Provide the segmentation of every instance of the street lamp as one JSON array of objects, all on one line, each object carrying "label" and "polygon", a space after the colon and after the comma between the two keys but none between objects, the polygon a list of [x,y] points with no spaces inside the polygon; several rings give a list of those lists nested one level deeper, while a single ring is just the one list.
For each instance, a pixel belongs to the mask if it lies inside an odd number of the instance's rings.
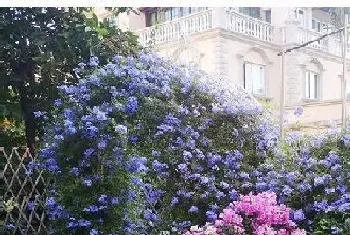
[{"label": "street lamp", "polygon": [[347,54],[348,34],[348,29],[347,31],[348,23],[348,15],[346,12],[344,15],[344,27],[345,29],[343,35],[343,66],[342,87],[342,130],[344,130],[346,119],[346,103],[347,97],[346,90],[347,82],[346,75],[347,69],[346,62],[347,58]]}]

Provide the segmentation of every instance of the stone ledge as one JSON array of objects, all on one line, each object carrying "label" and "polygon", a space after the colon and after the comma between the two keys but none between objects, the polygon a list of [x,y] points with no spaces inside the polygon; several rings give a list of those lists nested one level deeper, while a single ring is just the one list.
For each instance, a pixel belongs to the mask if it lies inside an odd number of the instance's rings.
[{"label": "stone ledge", "polygon": [[[295,108],[295,106],[301,106],[305,107],[312,106],[324,106],[333,105],[342,104],[342,100],[340,99],[334,99],[336,100],[332,100],[314,101],[310,101],[306,103],[300,103],[300,100],[298,103],[291,105],[286,105],[286,108]],[[347,99],[347,104],[350,105],[350,98]]]}]

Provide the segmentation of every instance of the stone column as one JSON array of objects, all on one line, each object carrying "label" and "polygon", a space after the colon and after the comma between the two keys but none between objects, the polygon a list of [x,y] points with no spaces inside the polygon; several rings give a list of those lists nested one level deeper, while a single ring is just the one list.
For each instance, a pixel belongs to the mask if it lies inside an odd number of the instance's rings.
[{"label": "stone column", "polygon": [[212,28],[221,28],[226,29],[227,27],[227,12],[225,8],[226,7],[213,7],[212,10]]},{"label": "stone column", "polygon": [[306,8],[305,16],[306,18],[306,23],[305,27],[308,29],[312,29],[312,9],[313,8],[310,7]]},{"label": "stone column", "polygon": [[288,44],[294,44],[299,42],[299,35],[300,33],[298,29],[300,24],[300,22],[296,21],[289,20],[285,22],[285,43]]}]

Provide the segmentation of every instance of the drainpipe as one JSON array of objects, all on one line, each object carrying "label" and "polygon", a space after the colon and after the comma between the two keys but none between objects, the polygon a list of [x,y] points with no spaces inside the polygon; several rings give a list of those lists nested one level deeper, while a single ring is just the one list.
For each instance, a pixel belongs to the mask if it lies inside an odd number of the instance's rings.
[{"label": "drainpipe", "polygon": [[348,24],[348,15],[346,12],[344,15],[344,25],[343,44],[343,67],[342,86],[342,130],[344,130],[346,122],[346,106],[347,96],[346,92],[347,80],[346,76],[347,68],[346,59],[347,61],[347,55],[348,35],[348,28],[347,30]]},{"label": "drainpipe", "polygon": [[282,141],[284,137],[284,129],[285,111],[285,74],[286,60],[285,62],[286,52],[284,51],[281,52],[282,62],[282,74],[280,94],[280,137]]}]

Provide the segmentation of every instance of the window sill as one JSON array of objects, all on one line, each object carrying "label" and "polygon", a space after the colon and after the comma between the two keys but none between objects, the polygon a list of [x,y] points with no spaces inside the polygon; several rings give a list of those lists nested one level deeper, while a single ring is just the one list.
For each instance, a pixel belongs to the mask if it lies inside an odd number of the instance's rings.
[{"label": "window sill", "polygon": [[305,103],[312,103],[322,101],[319,99],[307,99],[306,98],[302,99],[302,102]]}]

